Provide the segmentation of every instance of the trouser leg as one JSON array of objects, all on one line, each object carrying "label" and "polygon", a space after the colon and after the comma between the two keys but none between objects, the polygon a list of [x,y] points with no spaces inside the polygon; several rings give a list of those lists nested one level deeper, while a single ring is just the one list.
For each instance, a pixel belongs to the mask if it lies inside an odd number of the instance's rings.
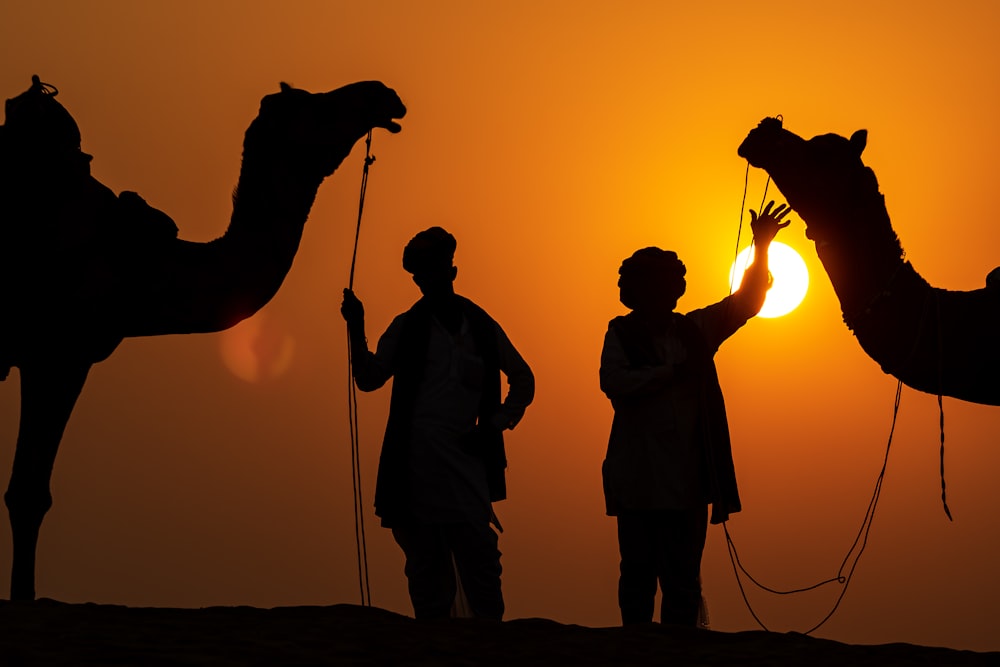
[{"label": "trouser leg", "polygon": [[665,512],[656,535],[657,550],[661,555],[659,577],[662,595],[661,604],[661,622],[675,624],[693,626],[697,625],[702,592],[700,578],[701,561],[706,539],[708,519],[706,509],[700,508],[696,510],[682,510]]},{"label": "trouser leg", "polygon": [[502,568],[500,562],[501,553],[498,549],[498,535],[489,524],[454,523],[447,526],[448,540],[469,606],[476,617],[501,620],[505,609],[501,585],[501,576]]},{"label": "trouser leg", "polygon": [[406,559],[404,570],[407,579],[410,598],[416,619],[445,618],[449,617],[456,591],[454,568],[450,550],[442,526],[415,522],[392,527],[393,538],[403,551]]},{"label": "trouser leg", "polygon": [[654,603],[657,585],[657,569],[655,563],[655,553],[647,513],[633,512],[624,512],[617,517],[619,549],[621,558],[618,591],[618,599],[623,625],[652,622]]}]

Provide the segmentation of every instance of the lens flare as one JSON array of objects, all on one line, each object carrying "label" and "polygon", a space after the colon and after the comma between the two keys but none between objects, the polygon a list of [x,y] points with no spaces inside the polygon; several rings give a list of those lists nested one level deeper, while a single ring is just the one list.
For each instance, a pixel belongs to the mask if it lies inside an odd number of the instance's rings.
[{"label": "lens flare", "polygon": [[277,322],[258,312],[258,314],[221,333],[220,353],[225,365],[233,375],[249,383],[257,383],[275,379],[287,371],[291,364],[294,354],[294,341],[290,334]]}]

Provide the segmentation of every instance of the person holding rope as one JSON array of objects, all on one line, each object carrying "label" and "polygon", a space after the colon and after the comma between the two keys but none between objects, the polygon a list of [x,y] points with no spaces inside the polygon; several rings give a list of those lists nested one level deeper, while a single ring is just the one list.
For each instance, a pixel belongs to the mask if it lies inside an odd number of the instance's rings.
[{"label": "person holding rope", "polygon": [[[498,323],[476,304],[454,292],[456,239],[443,228],[433,227],[416,234],[403,251],[403,268],[410,273],[423,296],[411,309],[395,318],[382,336],[374,353],[367,348],[363,305],[351,289],[345,289],[341,311],[348,325],[354,381],[360,391],[374,391],[394,377],[375,490],[375,511],[404,552],[409,594],[416,619],[451,616],[458,589],[464,593],[473,616],[501,620],[504,612],[497,530],[501,529],[491,504],[506,497],[503,430],[515,428],[534,396],[534,375]],[[501,398],[501,372],[507,377],[508,393]]]},{"label": "person holding rope", "polygon": [[632,312],[611,320],[604,340],[600,368],[600,387],[612,402],[614,417],[602,472],[607,514],[617,518],[620,565],[618,599],[623,625],[652,622],[658,581],[661,591],[660,623],[696,626],[702,602],[700,568],[708,522],[707,503],[712,505],[711,523],[721,523],[740,508],[723,397],[713,359],[718,347],[761,309],[770,283],[767,249],[778,231],[790,223],[780,221],[791,210],[784,204],[773,210],[770,201],[759,216],[751,210],[755,257],[739,289],[719,302],[683,315],[674,311],[686,288],[685,267],[674,252],[654,247],[642,248],[623,261],[619,270],[620,301]]}]

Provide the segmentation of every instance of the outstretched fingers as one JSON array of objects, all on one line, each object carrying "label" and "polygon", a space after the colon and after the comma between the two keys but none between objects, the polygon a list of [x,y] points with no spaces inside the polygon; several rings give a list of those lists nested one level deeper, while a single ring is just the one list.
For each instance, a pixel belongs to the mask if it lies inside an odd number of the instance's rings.
[{"label": "outstretched fingers", "polygon": [[760,214],[751,209],[751,228],[754,233],[755,242],[770,241],[782,229],[790,225],[790,221],[781,222],[783,218],[791,212],[791,208],[786,204],[782,204],[775,208],[773,199],[761,210]]},{"label": "outstretched fingers", "polygon": [[760,217],[769,216],[779,221],[786,215],[791,212],[791,208],[787,204],[787,203],[779,205],[774,211],[771,210],[775,202],[771,199],[762,210],[759,216],[753,209],[750,209],[751,217],[751,222],[756,221]]}]

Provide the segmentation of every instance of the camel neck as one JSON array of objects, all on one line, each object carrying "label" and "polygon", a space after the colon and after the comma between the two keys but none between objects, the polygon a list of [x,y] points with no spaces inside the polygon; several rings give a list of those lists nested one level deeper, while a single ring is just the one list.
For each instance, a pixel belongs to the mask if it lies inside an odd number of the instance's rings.
[{"label": "camel neck", "polygon": [[852,318],[869,307],[870,303],[886,290],[904,265],[902,248],[895,233],[892,229],[883,198],[879,195],[862,207],[858,207],[826,225],[838,233],[827,233],[816,243],[817,253],[830,278],[846,319]]},{"label": "camel neck", "polygon": [[322,179],[304,176],[295,169],[280,162],[259,164],[250,158],[245,158],[241,170],[239,182],[234,192],[232,224],[229,232],[240,231],[242,227],[255,228],[263,227],[269,230],[275,225],[285,228],[294,223],[304,225],[313,204]]},{"label": "camel neck", "polygon": [[317,192],[318,181],[306,179],[277,163],[257,163],[245,157],[239,183],[233,195],[233,209],[229,226],[222,236],[204,244],[181,242],[176,256],[163,255],[161,265],[152,273],[158,276],[157,282],[147,288],[156,292],[156,298],[144,298],[141,305],[133,308],[127,335],[158,335],[167,333],[220,331],[253,314],[273,297],[289,272],[299,247],[306,221]]}]

